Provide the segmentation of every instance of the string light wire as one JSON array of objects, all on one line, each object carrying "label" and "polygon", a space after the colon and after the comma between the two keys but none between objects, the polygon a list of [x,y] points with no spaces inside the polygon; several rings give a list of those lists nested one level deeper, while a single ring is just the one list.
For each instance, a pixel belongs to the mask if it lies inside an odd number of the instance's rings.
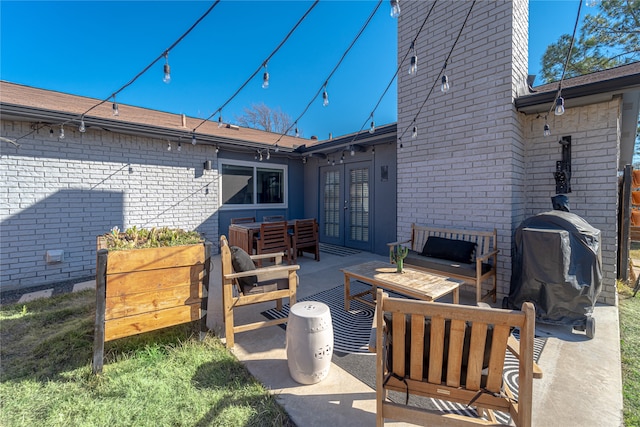
[{"label": "string light wire", "polygon": [[355,44],[369,24],[382,3],[382,0],[379,0],[367,19],[357,34],[327,77],[324,82],[313,96],[303,111],[288,129],[284,131],[273,145],[277,145],[280,140],[291,131],[291,130],[306,113],[312,104],[327,85],[329,81],[337,70],[349,52]]},{"label": "string light wire", "polygon": [[416,122],[419,115],[429,98],[437,84],[441,83],[441,77],[445,69],[466,25],[475,4],[477,0],[474,0],[471,5],[459,32],[448,54],[444,64],[439,73],[427,95],[423,102],[419,108],[412,121],[410,126],[406,127],[402,133],[399,137],[402,138]]},{"label": "string light wire", "polygon": [[319,0],[315,0],[315,1],[289,32],[286,36],[264,61],[262,61],[255,71],[251,75],[236,91],[234,94],[207,118],[201,121],[193,130],[194,132],[205,123],[218,113],[222,111],[246,86],[266,65],[269,61],[280,49],[314,8],[319,2]]},{"label": "string light wire", "polygon": [[[163,58],[189,34],[220,2],[222,0],[216,0],[191,26],[188,30],[181,35],[170,47],[162,51],[162,53],[141,71],[125,84],[109,96],[91,107],[83,113],[76,116],[80,118],[85,116],[90,112],[113,98],[115,102],[115,96],[131,85],[140,77],[150,69],[156,63]],[[48,126],[45,124],[16,139],[17,141],[26,137],[38,131],[43,127]],[[63,122],[62,125],[66,124],[78,119],[70,119]]]}]

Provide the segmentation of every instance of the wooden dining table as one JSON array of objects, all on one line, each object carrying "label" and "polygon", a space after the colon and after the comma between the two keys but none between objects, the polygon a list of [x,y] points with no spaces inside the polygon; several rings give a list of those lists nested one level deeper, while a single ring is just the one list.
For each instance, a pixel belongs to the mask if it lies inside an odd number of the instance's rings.
[{"label": "wooden dining table", "polygon": [[[250,223],[246,223],[230,224],[229,229],[229,246],[236,246],[242,249],[249,254],[253,254],[253,245],[254,237],[259,234],[261,225],[264,222],[254,222]],[[286,221],[289,230],[294,230],[295,219]]]}]

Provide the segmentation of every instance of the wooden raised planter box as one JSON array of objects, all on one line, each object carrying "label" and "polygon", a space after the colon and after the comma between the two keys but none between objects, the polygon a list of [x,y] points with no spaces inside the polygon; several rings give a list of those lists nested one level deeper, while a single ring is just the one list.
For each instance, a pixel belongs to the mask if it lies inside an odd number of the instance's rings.
[{"label": "wooden raised planter box", "polygon": [[102,372],[104,346],[104,342],[194,321],[200,320],[201,340],[206,332],[206,322],[207,296],[211,262],[211,242],[192,245],[126,250],[108,251],[103,237],[99,236],[97,242],[96,295],[96,312],[94,342],[93,373]]}]

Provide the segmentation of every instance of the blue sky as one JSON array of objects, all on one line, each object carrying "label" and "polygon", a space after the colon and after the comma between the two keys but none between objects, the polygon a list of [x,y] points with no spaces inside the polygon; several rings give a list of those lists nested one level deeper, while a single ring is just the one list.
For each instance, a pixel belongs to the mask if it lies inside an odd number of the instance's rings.
[{"label": "blue sky", "polygon": [[[105,99],[132,79],[183,34],[209,7],[214,1],[43,1],[2,1],[0,5],[0,78],[11,82],[101,99]],[[202,118],[208,117],[226,102],[277,46],[311,5],[311,1],[223,0],[194,30],[169,53],[173,81],[167,85],[162,82],[163,59],[117,96],[119,102]],[[232,121],[253,103],[263,103],[272,108],[278,108],[297,119],[323,84],[376,5],[376,1],[322,0],[269,62],[270,89],[261,89],[262,70],[222,111],[224,121]],[[396,21],[389,16],[389,2],[384,0],[369,25],[328,83],[329,106],[323,107],[319,96],[297,124],[305,138],[315,135],[322,139],[358,131],[364,125],[368,128],[369,116],[396,71]],[[571,34],[580,0],[530,0],[529,73],[540,75],[540,59],[546,48],[563,34]],[[396,122],[396,87],[394,82],[375,112],[375,122],[379,125]],[[597,9],[583,7],[582,13],[596,13]]]}]

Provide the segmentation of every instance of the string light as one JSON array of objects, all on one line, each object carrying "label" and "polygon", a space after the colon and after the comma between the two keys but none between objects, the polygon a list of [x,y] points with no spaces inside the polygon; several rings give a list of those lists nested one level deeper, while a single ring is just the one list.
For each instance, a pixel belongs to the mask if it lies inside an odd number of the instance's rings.
[{"label": "string light", "polygon": [[259,161],[262,162],[263,160],[263,155],[261,151],[259,153]]},{"label": "string light", "polygon": [[177,151],[180,152],[181,152],[182,149],[181,142],[179,142],[177,147]]},{"label": "string light", "polygon": [[264,70],[263,77],[262,89],[267,89],[269,86],[269,74],[267,70],[267,65],[265,62],[264,66],[265,72]]},{"label": "string light", "polygon": [[119,110],[118,105],[116,101],[116,96],[117,95],[113,94],[113,101],[112,106],[113,116],[119,116]]},{"label": "string light", "polygon": [[557,100],[556,98],[555,115],[559,116],[564,114],[565,110],[564,105],[564,99],[560,96],[558,96]]},{"label": "string light", "polygon": [[352,158],[355,154],[355,150],[353,146],[354,145],[351,145],[350,150],[350,156],[352,156]]},{"label": "string light", "polygon": [[215,151],[217,155],[219,152],[219,146],[216,145]]},{"label": "string light", "polygon": [[267,152],[266,159],[269,160],[270,158],[270,152],[268,148],[267,147]]},{"label": "string light", "polygon": [[274,150],[276,153],[279,152],[279,147],[277,141],[274,147]]},{"label": "string light", "polygon": [[413,75],[417,74],[417,56],[415,52],[415,45],[413,41],[410,48],[413,53],[410,60],[410,64],[408,72],[409,75]]},{"label": "string light", "polygon": [[370,125],[369,133],[372,134],[375,132],[375,123],[373,119],[373,115],[372,113],[371,118],[372,119]]},{"label": "string light", "polygon": [[82,116],[79,127],[79,132],[84,133],[86,132],[86,128],[84,120],[84,116]]},{"label": "string light", "polygon": [[54,131],[53,128],[50,128],[50,136],[52,139],[54,135]]},{"label": "string light", "polygon": [[306,156],[302,158],[302,163],[305,164],[307,163],[307,158]]},{"label": "string light", "polygon": [[343,162],[344,164],[344,153],[342,153],[340,160],[341,165]]},{"label": "string light", "polygon": [[322,96],[323,98],[323,106],[325,107],[329,105],[329,101],[328,94],[326,88],[326,83],[324,89]]},{"label": "string light", "polygon": [[218,120],[218,128],[222,128],[223,127],[223,123],[222,118],[220,113]]},{"label": "string light", "polygon": [[412,131],[412,139],[416,139],[418,134],[418,131],[417,126],[414,121],[414,125]]},{"label": "string light", "polygon": [[172,148],[170,142],[168,142],[167,149],[167,151],[171,151]]},{"label": "string light", "polygon": [[192,145],[196,145],[197,142],[195,133],[196,132],[192,133],[192,137],[191,141]]},{"label": "string light", "polygon": [[398,15],[399,17],[401,11],[400,8],[399,0],[390,0],[391,7],[390,16],[393,18],[398,18]]},{"label": "string light", "polygon": [[167,84],[169,84],[171,81],[170,67],[168,61],[168,52],[165,52],[164,55],[165,60],[164,69],[164,73],[163,82]]},{"label": "string light", "polygon": [[550,127],[549,127],[548,123],[545,122],[543,129],[543,135],[546,137],[551,135]]},{"label": "string light", "polygon": [[295,130],[295,137],[298,138],[300,136],[298,127],[296,125]]},{"label": "string light", "polygon": [[65,137],[64,129],[63,125],[60,125],[59,135],[59,139],[64,139]]},{"label": "string light", "polygon": [[403,151],[403,144],[401,136],[399,139],[400,146],[399,144],[400,151]]},{"label": "string light", "polygon": [[441,91],[444,93],[448,92],[448,91],[450,88],[450,86],[448,78],[446,74],[443,74],[442,78],[441,79]]}]

